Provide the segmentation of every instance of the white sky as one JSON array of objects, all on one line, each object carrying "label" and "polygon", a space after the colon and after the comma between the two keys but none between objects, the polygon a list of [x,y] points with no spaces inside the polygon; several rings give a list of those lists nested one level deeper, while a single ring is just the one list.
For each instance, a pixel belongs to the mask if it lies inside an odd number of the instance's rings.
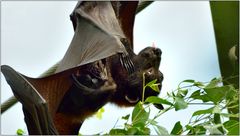
[{"label": "white sky", "polygon": [[[186,79],[193,79],[201,81],[208,81],[215,77],[219,77],[220,74],[213,29],[209,4],[207,1],[181,2],[174,1],[170,2],[162,1],[156,1],[136,17],[134,31],[134,44],[136,53],[147,46],[151,46],[153,41],[157,47],[162,49],[163,54],[160,69],[164,74],[164,79],[162,91],[160,96],[164,97],[167,91],[175,90],[179,82]],[[26,1],[18,2],[14,1],[6,2],[1,2],[1,65],[5,64],[9,65],[18,71],[30,77],[37,77],[43,72],[62,58],[66,51],[71,41],[73,34],[73,30],[69,15],[75,6],[75,1],[68,2],[38,1],[39,2]],[[93,134],[101,132],[106,132],[113,127],[118,118],[131,112],[132,108],[120,108],[111,104],[107,104],[103,115],[103,119],[99,120],[94,117],[87,119],[83,125],[80,132],[83,134]],[[27,130],[24,121],[20,103],[12,108],[1,116],[1,134],[14,134],[18,128]],[[192,113],[197,109],[202,108],[198,106],[192,106],[186,110],[176,112],[173,110],[160,117],[158,121],[160,125],[166,127],[170,131],[176,121],[181,121],[182,125],[186,124]],[[13,95],[10,89],[1,73],[1,103]]]}]

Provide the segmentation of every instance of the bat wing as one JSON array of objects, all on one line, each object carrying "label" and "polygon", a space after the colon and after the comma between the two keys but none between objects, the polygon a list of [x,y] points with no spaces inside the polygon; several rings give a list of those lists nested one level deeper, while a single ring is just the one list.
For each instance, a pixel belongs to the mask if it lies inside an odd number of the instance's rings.
[{"label": "bat wing", "polygon": [[17,99],[22,103],[23,107],[23,112],[25,116],[25,120],[28,130],[29,134],[42,134],[40,135],[49,134],[58,134],[56,129],[54,126],[52,118],[49,113],[48,107],[46,102],[45,100],[38,92],[28,81],[25,77],[14,70],[11,67],[7,66],[1,66],[1,69],[6,79],[6,80],[11,87],[14,94]]},{"label": "bat wing", "polygon": [[122,53],[127,54],[125,47],[120,39],[126,38],[118,21],[114,10],[112,5],[110,1],[102,2],[79,2],[74,10],[72,14],[72,20],[76,21],[74,23],[75,33],[71,43],[67,51],[59,65],[56,71],[57,72],[63,71],[74,67],[79,66],[99,60],[113,55],[118,53]]},{"label": "bat wing", "polygon": [[[131,30],[128,32],[122,28],[127,29],[128,23],[124,24],[124,21],[119,21],[123,13],[128,13],[124,10],[114,9],[111,2],[79,2],[72,15],[73,25],[75,29],[75,33],[69,48],[59,65],[56,71],[56,74],[43,78],[36,79],[27,77],[17,72],[8,66],[2,66],[1,69],[8,83],[11,87],[18,100],[22,103],[25,116],[25,120],[29,130],[29,134],[58,134],[53,124],[52,117],[54,117],[57,109],[64,95],[72,84],[70,77],[71,74],[77,71],[78,66],[93,62],[119,53],[125,56],[128,54],[121,40],[122,38],[126,39],[126,35],[131,37],[132,33],[131,25],[129,25]],[[117,16],[115,12],[120,12]],[[126,68],[128,64],[124,64]]]}]

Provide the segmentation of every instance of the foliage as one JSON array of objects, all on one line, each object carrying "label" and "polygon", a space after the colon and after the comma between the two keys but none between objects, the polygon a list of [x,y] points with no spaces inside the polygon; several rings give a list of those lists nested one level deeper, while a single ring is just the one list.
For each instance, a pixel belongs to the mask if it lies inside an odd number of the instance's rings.
[{"label": "foliage", "polygon": [[[208,82],[198,82],[194,80],[184,80],[178,85],[177,89],[167,94],[166,98],[161,98],[154,96],[150,96],[144,101],[140,101],[134,108],[131,114],[129,114],[121,118],[126,121],[122,127],[115,127],[111,129],[108,135],[147,135],[151,134],[151,128],[159,135],[187,135],[191,134],[196,135],[216,134],[221,135],[225,134],[230,135],[239,135],[239,122],[234,120],[229,119],[229,117],[239,117],[239,113],[235,114],[226,112],[227,106],[229,109],[229,104],[233,108],[240,105],[231,105],[238,100],[238,94],[239,96],[238,87],[237,89],[232,85],[223,85],[222,82],[223,82],[221,78],[215,78]],[[188,105],[207,105],[208,108],[200,110],[195,111],[192,116],[189,120],[188,124],[182,125],[180,121],[176,122],[172,129],[170,133],[155,120],[163,114],[173,109],[176,111],[182,110],[188,108]],[[150,118],[151,104],[163,104],[165,108],[164,110],[160,110],[153,118]],[[146,86],[157,86],[156,81],[154,80],[144,86],[144,90]]]},{"label": "foliage", "polygon": [[102,115],[104,112],[105,111],[103,107],[99,109],[95,115],[98,119],[102,119]]},{"label": "foliage", "polygon": [[25,134],[24,130],[20,129],[17,129],[16,133],[17,135],[21,135]]}]

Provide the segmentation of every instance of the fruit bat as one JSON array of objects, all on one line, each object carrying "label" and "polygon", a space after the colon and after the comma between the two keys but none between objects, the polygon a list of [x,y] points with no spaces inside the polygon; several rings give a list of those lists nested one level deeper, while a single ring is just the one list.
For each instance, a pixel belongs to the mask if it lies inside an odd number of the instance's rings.
[{"label": "fruit bat", "polygon": [[[159,67],[162,53],[160,49],[153,47],[148,47],[144,49],[138,54],[133,53],[133,28],[136,9],[138,5],[138,1],[126,2],[113,1],[99,2],[90,1],[92,2],[78,2],[70,17],[73,25],[74,35],[69,47],[63,58],[60,62],[55,73],[49,76],[41,78],[34,78],[28,77],[16,71],[9,66],[5,65],[1,66],[1,70],[5,77],[7,82],[10,86],[16,98],[22,103],[25,120],[29,134],[77,134],[82,124],[86,118],[94,114],[101,107],[108,102],[114,103],[120,106],[133,106],[142,98],[143,74],[147,83],[155,79],[160,83],[158,87],[161,88],[161,84],[163,79],[163,74],[159,71]],[[146,99],[149,96],[157,96],[159,92],[154,91],[149,87],[147,87],[144,95]]]}]

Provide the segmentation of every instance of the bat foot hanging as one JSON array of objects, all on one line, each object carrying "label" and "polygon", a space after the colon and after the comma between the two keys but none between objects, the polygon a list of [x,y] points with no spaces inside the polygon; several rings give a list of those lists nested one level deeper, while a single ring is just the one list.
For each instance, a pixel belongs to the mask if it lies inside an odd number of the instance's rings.
[{"label": "bat foot hanging", "polygon": [[123,68],[124,67],[126,69],[129,75],[133,73],[135,70],[134,65],[128,54],[124,53],[120,53],[120,62]]}]

